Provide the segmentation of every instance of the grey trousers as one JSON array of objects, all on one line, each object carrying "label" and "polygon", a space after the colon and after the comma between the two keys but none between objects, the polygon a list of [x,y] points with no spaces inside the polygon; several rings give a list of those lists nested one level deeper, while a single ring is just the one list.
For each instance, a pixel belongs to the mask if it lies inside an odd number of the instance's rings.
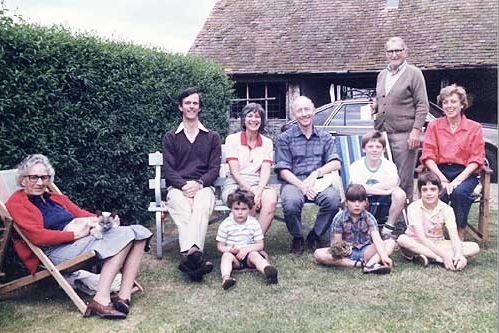
[{"label": "grey trousers", "polygon": [[[287,228],[290,234],[296,238],[303,237],[301,218],[301,212],[304,204],[307,200],[299,188],[290,184],[283,184],[281,188],[281,201]],[[333,218],[338,211],[341,198],[338,190],[331,186],[318,194],[313,202],[320,207],[316,217],[315,225],[313,229],[316,235],[320,237],[329,229]]]},{"label": "grey trousers", "polygon": [[400,186],[406,193],[407,198],[412,202],[413,200],[414,188],[414,172],[417,160],[417,150],[409,150],[407,141],[409,137],[410,132],[405,132],[403,133],[396,133],[388,134],[389,143],[391,147],[394,162],[397,167],[400,180]]}]

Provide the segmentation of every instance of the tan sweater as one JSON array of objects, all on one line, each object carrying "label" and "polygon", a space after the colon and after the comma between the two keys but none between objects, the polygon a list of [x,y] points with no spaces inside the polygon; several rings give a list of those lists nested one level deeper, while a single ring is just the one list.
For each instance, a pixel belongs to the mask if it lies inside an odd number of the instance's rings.
[{"label": "tan sweater", "polygon": [[385,94],[385,76],[390,73],[385,69],[379,73],[377,80],[376,92],[377,108],[377,114],[375,122],[375,129],[392,133],[410,132],[413,128],[420,129],[423,127],[429,106],[424,77],[421,71],[416,67],[408,64],[407,67],[396,82],[388,94]]}]

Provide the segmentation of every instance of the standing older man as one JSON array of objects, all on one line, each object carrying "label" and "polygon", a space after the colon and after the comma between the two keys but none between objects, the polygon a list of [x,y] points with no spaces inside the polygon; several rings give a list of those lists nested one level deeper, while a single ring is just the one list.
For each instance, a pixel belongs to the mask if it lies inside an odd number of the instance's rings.
[{"label": "standing older man", "polygon": [[416,163],[420,132],[424,124],[429,108],[428,99],[423,74],[418,68],[407,63],[407,47],[404,41],[399,37],[392,37],[386,42],[385,51],[389,63],[386,69],[380,72],[377,78],[376,95],[376,102],[372,105],[373,111],[376,115],[375,122],[375,129],[386,132],[392,149],[394,161],[398,169],[400,180],[400,186],[406,193],[407,198],[413,199],[413,175]]},{"label": "standing older man", "polygon": [[335,149],[334,141],[330,134],[320,131],[313,126],[314,106],[311,100],[304,96],[299,96],[292,105],[292,112],[297,122],[297,126],[293,126],[278,137],[276,148],[276,169],[281,179],[285,182],[281,188],[281,199],[286,223],[288,230],[293,237],[291,248],[291,252],[298,255],[302,254],[304,250],[304,238],[302,233],[301,212],[305,201],[313,202],[320,207],[314,227],[307,236],[307,245],[314,251],[320,244],[320,238],[328,229],[340,205],[340,195],[338,190],[331,186],[320,186],[321,178],[334,170],[338,170],[341,166],[339,157]]},{"label": "standing older man", "polygon": [[201,281],[203,276],[213,270],[213,264],[205,259],[203,251],[209,218],[215,204],[214,190],[212,186],[219,173],[221,153],[220,139],[218,134],[205,128],[198,119],[202,104],[200,92],[195,88],[186,88],[178,97],[178,107],[182,116],[182,121],[177,128],[166,133],[163,138],[164,174],[168,188],[167,199],[168,211],[178,228],[180,249],[183,259],[179,266],[180,270],[184,272],[194,281]]}]

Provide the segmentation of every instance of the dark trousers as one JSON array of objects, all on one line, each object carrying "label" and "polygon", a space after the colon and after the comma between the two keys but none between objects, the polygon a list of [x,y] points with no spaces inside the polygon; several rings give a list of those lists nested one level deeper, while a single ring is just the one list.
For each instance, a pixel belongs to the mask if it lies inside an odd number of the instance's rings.
[{"label": "dark trousers", "polygon": [[[453,191],[449,196],[445,191],[441,199],[447,203],[450,201],[456,217],[456,223],[458,227],[462,228],[466,227],[469,212],[474,199],[472,195],[473,191],[478,184],[478,179],[477,174],[473,173],[457,187]],[[464,166],[456,164],[439,164],[438,167],[450,182],[456,178],[465,168]]]},{"label": "dark trousers", "polygon": [[[281,201],[287,228],[290,234],[294,237],[303,237],[301,218],[301,213],[305,202],[312,202],[306,198],[298,187],[290,184],[283,184],[281,188]],[[340,195],[338,190],[331,186],[318,194],[313,202],[320,207],[318,212],[313,230],[318,237],[322,236],[329,228],[333,218],[338,211],[340,204]]]}]

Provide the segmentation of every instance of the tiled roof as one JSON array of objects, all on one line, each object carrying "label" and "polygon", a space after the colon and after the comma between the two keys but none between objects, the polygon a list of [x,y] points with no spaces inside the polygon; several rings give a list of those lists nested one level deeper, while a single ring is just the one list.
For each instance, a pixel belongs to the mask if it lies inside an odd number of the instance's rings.
[{"label": "tiled roof", "polygon": [[409,49],[409,61],[423,69],[461,68],[485,66],[497,66],[497,49],[498,5],[496,0],[400,0],[399,9],[386,9],[386,0],[355,1],[349,0],[219,0],[216,4],[188,53],[202,55],[213,59],[222,65],[228,74],[263,73],[317,73],[378,71],[385,66],[384,44],[388,37],[399,35],[406,41]]}]

